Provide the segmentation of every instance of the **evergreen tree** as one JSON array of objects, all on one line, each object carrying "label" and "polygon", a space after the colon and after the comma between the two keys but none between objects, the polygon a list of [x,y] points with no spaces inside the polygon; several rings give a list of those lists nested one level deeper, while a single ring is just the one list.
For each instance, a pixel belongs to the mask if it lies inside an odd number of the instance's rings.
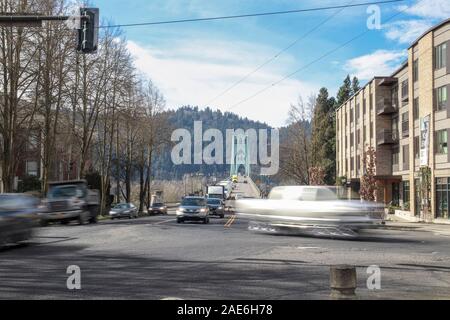
[{"label": "evergreen tree", "polygon": [[351,95],[355,95],[361,88],[360,86],[359,79],[356,77],[354,77],[352,81],[352,91]]},{"label": "evergreen tree", "polygon": [[346,102],[350,97],[352,93],[352,83],[349,75],[348,74],[344,81],[337,94],[337,105],[340,106]]},{"label": "evergreen tree", "polygon": [[334,98],[330,98],[327,88],[322,88],[317,97],[312,122],[311,158],[313,167],[319,168],[323,168],[325,175],[325,183],[331,185],[335,185],[336,173],[336,141],[335,136],[336,132],[335,123],[335,107],[336,103]]}]

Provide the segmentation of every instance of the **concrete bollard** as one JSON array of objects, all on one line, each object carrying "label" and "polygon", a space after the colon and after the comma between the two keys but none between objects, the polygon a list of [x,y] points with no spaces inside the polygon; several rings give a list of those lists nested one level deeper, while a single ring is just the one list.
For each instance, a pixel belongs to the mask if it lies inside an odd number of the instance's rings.
[{"label": "concrete bollard", "polygon": [[356,299],[357,278],[356,267],[344,265],[339,266],[332,266],[330,272],[330,278],[331,298],[337,300]]}]

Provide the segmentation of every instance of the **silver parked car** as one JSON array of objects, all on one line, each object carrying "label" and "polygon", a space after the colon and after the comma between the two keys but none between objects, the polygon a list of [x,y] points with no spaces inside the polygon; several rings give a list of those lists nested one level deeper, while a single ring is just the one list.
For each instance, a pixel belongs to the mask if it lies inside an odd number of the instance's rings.
[{"label": "silver parked car", "polygon": [[290,187],[277,187],[272,190],[267,200],[241,200],[236,202],[236,213],[241,218],[250,219],[250,230],[276,232],[283,230],[296,230],[313,235],[326,236],[357,236],[359,230],[378,227],[384,224],[384,208],[378,204],[359,200],[347,200],[342,197],[342,189],[331,187],[294,186]]},{"label": "silver parked car", "polygon": [[127,218],[131,219],[134,218],[138,218],[138,211],[137,207],[130,203],[120,203],[122,204],[118,204],[111,208],[110,212],[109,214],[112,220],[116,219]]},{"label": "silver parked car", "polygon": [[177,223],[183,223],[186,221],[200,221],[205,224],[209,224],[210,220],[209,218],[210,212],[206,199],[202,197],[185,197],[182,201],[176,213],[177,215]]}]

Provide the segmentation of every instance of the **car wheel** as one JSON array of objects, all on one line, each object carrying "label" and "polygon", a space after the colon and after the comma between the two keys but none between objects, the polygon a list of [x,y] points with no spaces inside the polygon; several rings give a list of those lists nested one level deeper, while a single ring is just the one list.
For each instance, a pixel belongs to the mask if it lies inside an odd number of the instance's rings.
[{"label": "car wheel", "polygon": [[180,219],[177,219],[177,223],[179,224],[184,223],[184,220]]},{"label": "car wheel", "polygon": [[40,226],[43,227],[47,227],[49,224],[49,222],[45,220],[41,220],[40,222]]},{"label": "car wheel", "polygon": [[224,219],[225,216],[224,215],[220,215],[220,219]]},{"label": "car wheel", "polygon": [[86,225],[88,222],[87,214],[86,212],[82,212],[79,217],[78,220],[79,224],[82,225]]}]

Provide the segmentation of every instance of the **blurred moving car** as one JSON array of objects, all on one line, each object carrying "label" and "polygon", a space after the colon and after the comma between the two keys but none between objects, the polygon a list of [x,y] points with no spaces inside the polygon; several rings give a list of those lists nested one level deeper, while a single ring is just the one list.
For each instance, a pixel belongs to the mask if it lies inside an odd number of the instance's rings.
[{"label": "blurred moving car", "polygon": [[14,244],[28,240],[32,237],[34,228],[39,224],[38,208],[40,201],[36,198],[21,194],[0,194],[0,246],[7,244]]},{"label": "blurred moving car", "polygon": [[137,207],[130,203],[120,203],[111,208],[109,214],[111,218],[111,220],[124,218],[128,218],[130,219],[134,218],[138,218],[138,211]]},{"label": "blurred moving car", "polygon": [[183,223],[186,221],[201,221],[205,224],[209,224],[210,221],[209,218],[210,211],[206,199],[202,197],[185,197],[182,201],[176,213],[177,215],[177,223]]},{"label": "blurred moving car", "polygon": [[148,210],[148,214],[150,215],[155,214],[161,214],[166,215],[168,214],[167,207],[164,203],[153,203]]},{"label": "blurred moving car", "polygon": [[99,214],[100,200],[99,190],[90,190],[86,181],[82,180],[78,181],[73,181],[49,183],[49,190],[47,195],[47,199],[43,202],[43,209],[41,222],[43,226],[47,225],[50,222],[59,222],[66,224],[74,220],[83,225],[89,223],[96,223]]},{"label": "blurred moving car", "polygon": [[210,214],[212,216],[217,216],[221,218],[222,220],[225,216],[225,205],[223,201],[219,199],[216,199],[211,198],[207,199],[207,204],[209,208]]},{"label": "blurred moving car", "polygon": [[339,188],[328,187],[293,186],[291,187],[277,187],[271,191],[267,200],[241,200],[236,202],[236,212],[240,218],[246,218],[251,220],[250,229],[254,231],[260,230],[274,232],[287,229],[297,229],[314,235],[325,236],[356,236],[361,229],[376,228],[384,224],[384,208],[378,204],[359,200],[345,200],[341,193]]}]

